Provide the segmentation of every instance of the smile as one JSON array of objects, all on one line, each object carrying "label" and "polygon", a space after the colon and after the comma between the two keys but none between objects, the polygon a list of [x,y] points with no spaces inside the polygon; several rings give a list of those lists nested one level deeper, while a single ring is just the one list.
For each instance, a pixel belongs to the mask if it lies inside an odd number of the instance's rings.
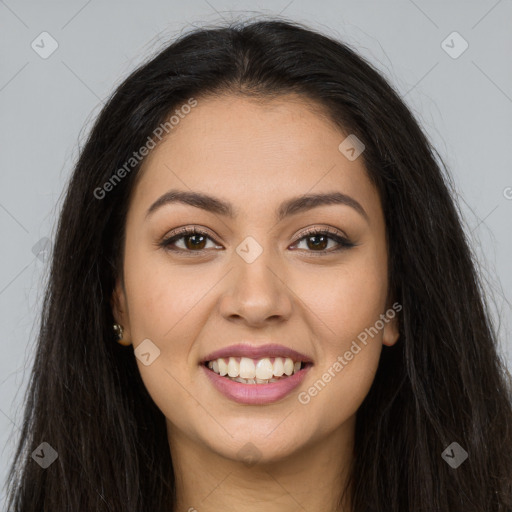
[{"label": "smile", "polygon": [[[241,404],[252,405],[265,405],[280,401],[289,395],[303,382],[313,365],[311,362],[294,361],[289,358],[264,358],[256,360],[245,358],[228,357],[208,361],[200,365],[208,380],[218,392],[228,399]],[[254,371],[254,377],[243,378],[239,375],[253,375]],[[221,368],[223,373],[228,372],[221,376]],[[262,376],[267,378],[261,380]]]},{"label": "smile", "polygon": [[206,362],[205,365],[216,374],[236,382],[246,384],[266,384],[275,382],[293,375],[302,369],[307,364],[300,361],[295,361],[288,357],[284,358],[280,357],[266,357],[258,359],[254,359],[246,357],[229,357],[227,358],[220,358]]}]

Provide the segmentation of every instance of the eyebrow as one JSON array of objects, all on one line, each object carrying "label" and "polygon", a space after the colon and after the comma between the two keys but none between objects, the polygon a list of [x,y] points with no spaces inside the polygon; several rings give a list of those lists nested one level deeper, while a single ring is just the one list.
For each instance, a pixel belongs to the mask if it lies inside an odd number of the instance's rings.
[{"label": "eyebrow", "polygon": [[[304,212],[319,206],[336,204],[349,206],[355,210],[369,222],[368,215],[360,203],[350,196],[339,192],[324,193],[308,194],[291,198],[283,202],[277,210],[276,215],[278,222],[289,216]],[[203,193],[177,190],[170,190],[155,201],[149,208],[146,214],[146,218],[163,206],[168,204],[175,203],[185,204],[199,208],[212,213],[232,218],[237,217],[237,211],[232,204],[215,197]]]}]

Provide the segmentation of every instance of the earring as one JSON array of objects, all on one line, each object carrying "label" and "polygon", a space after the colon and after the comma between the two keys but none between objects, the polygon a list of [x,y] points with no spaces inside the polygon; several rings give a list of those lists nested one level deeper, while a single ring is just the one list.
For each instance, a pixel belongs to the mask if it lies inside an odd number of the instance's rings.
[{"label": "earring", "polygon": [[113,329],[116,334],[117,334],[118,338],[117,342],[122,345],[124,346],[128,346],[132,343],[126,340],[123,340],[123,329],[121,325],[116,323],[114,324],[113,325]]}]

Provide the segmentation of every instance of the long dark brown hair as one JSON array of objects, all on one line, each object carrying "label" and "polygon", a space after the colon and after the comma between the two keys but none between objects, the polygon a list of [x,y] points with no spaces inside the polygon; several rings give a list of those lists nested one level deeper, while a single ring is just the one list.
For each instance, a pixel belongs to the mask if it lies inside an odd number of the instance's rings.
[{"label": "long dark brown hair", "polygon": [[[354,462],[349,483],[354,512],[469,512],[503,512],[512,510],[512,406],[510,376],[497,351],[497,337],[458,209],[450,191],[449,177],[445,165],[400,97],[383,77],[349,46],[301,25],[277,18],[195,30],[178,38],[127,78],[106,103],[92,129],[69,182],[58,225],[19,446],[9,479],[9,511],[88,511],[131,512],[171,510],[175,496],[174,477],[164,418],[149,396],[140,377],[132,351],[115,343],[110,299],[116,276],[122,275],[125,217],[140,163],[100,199],[97,191],[142,147],[173,110],[191,99],[214,94],[235,94],[264,99],[296,92],[313,105],[320,105],[343,132],[355,134],[366,146],[363,156],[368,175],[378,190],[385,215],[389,255],[389,286],[400,305],[400,339],[394,347],[384,347],[375,380],[357,415]],[[44,440],[58,452],[58,459],[44,470],[29,456]],[[440,454],[455,441],[468,453],[468,459],[454,470]]]}]

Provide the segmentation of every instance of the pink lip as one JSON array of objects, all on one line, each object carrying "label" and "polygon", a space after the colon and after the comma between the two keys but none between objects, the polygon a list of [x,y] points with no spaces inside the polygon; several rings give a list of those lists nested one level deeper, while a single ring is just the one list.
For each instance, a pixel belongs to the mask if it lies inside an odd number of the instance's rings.
[{"label": "pink lip", "polygon": [[278,344],[269,344],[257,346],[253,346],[248,344],[235,344],[221,349],[211,353],[201,360],[201,363],[221,358],[236,357],[246,357],[254,359],[260,359],[266,357],[289,357],[294,361],[298,361],[312,363],[311,358],[301,353]]},{"label": "pink lip", "polygon": [[[222,377],[202,364],[201,366],[215,388],[228,398],[239,403],[253,405],[263,405],[277,401],[285,397],[301,384],[312,365],[308,364],[305,368],[290,376],[273,383],[263,384],[245,384],[236,382],[224,377]],[[212,359],[223,357],[224,356],[217,356]]]}]

